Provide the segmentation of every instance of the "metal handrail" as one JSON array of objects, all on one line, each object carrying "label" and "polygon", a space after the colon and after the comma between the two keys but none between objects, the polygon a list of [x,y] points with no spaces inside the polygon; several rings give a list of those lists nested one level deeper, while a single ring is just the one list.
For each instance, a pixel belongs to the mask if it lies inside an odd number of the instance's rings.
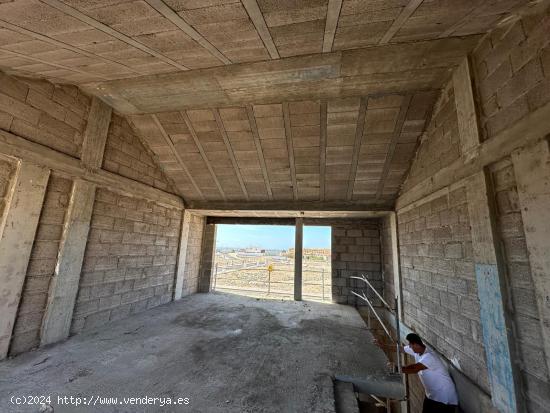
[{"label": "metal handrail", "polygon": [[351,291],[351,293],[365,301],[368,305],[384,330],[392,342],[396,344],[396,351],[397,371],[401,374],[400,339],[400,331],[399,308],[398,297],[395,298],[395,310],[393,310],[380,294],[367,279],[363,273],[361,277],[351,276],[350,278],[358,279],[366,283],[385,306],[389,312],[395,316],[396,322],[396,329],[397,341],[393,338],[368,298],[363,290],[361,290],[362,295],[355,292],[356,291]]}]

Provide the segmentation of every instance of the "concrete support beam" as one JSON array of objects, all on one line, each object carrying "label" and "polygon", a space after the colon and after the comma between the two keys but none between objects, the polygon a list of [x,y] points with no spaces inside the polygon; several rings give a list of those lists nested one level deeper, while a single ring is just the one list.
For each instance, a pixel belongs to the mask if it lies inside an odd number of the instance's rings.
[{"label": "concrete support beam", "polygon": [[456,108],[457,112],[460,141],[461,154],[468,160],[477,154],[475,152],[480,143],[480,138],[478,120],[476,110],[470,65],[467,56],[453,73],[453,84]]},{"label": "concrete support beam", "polygon": [[175,284],[174,293],[174,300],[178,300],[181,299],[185,273],[186,264],[187,248],[189,240],[189,236],[191,220],[192,215],[188,210],[184,210],[182,216],[182,222],[180,238],[179,245],[178,260]]},{"label": "concrete support beam", "polygon": [[467,189],[468,209],[470,220],[475,270],[480,308],[480,319],[482,327],[486,360],[491,388],[493,405],[502,413],[511,413],[519,411],[523,411],[518,374],[514,360],[517,360],[511,326],[511,318],[507,312],[506,299],[508,295],[506,290],[505,269],[500,250],[495,226],[493,198],[485,171],[478,173],[468,180]]},{"label": "concrete support beam", "polygon": [[131,196],[136,196],[157,202],[162,205],[183,209],[184,203],[180,197],[149,186],[133,180],[101,169],[93,170],[83,167],[81,161],[72,157],[8,132],[0,130],[0,143],[3,154],[39,165],[65,174],[72,178],[80,178],[123,194]]},{"label": "concrete support beam", "polygon": [[69,335],[74,308],[79,285],[80,277],[95,197],[95,185],[82,180],[76,180],[73,186],[60,246],[55,272],[50,284],[47,305],[42,325],[41,338],[41,345],[49,344],[66,339]]},{"label": "concrete support beam", "polygon": [[206,293],[210,291],[212,285],[214,270],[216,235],[216,224],[207,224],[204,228],[201,257],[199,276],[199,292]]},{"label": "concrete support beam", "polygon": [[550,142],[546,139],[534,145],[512,153],[512,159],[514,166],[522,218],[524,225],[526,241],[529,254],[529,258],[536,294],[547,365],[550,365],[550,240],[549,236],[550,232]]},{"label": "concrete support beam", "polygon": [[399,211],[408,205],[458,181],[476,173],[486,166],[508,156],[514,151],[539,141],[550,132],[550,102],[525,116],[508,128],[504,129],[495,136],[485,141],[480,145],[477,156],[468,160],[461,156],[449,165],[429,177],[401,195],[396,202],[395,209]]},{"label": "concrete support beam", "polygon": [[0,359],[6,358],[18,308],[26,273],[50,173],[49,169],[27,162],[20,162],[17,169],[15,178],[11,188],[6,207],[0,237]]},{"label": "concrete support beam", "polygon": [[294,265],[295,269],[294,274],[294,300],[298,301],[302,301],[302,266],[303,244],[303,218],[296,218],[295,233],[295,261]]}]

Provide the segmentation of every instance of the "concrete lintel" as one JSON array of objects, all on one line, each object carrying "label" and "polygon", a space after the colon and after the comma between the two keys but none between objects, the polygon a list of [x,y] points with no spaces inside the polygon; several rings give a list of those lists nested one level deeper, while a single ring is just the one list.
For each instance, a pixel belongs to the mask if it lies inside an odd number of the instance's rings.
[{"label": "concrete lintel", "polygon": [[5,211],[4,223],[0,237],[0,359],[6,358],[18,308],[31,252],[50,173],[49,169],[27,162],[19,162],[15,178],[11,186]]},{"label": "concrete lintel", "polygon": [[73,186],[59,250],[55,272],[50,284],[47,305],[42,325],[41,336],[41,345],[50,344],[65,339],[69,336],[73,312],[79,285],[80,277],[89,231],[95,197],[96,185],[82,180],[75,180]]},{"label": "concrete lintel", "polygon": [[512,159],[514,167],[520,204],[533,280],[535,285],[536,295],[543,337],[546,362],[550,369],[550,307],[550,219],[550,142],[546,139],[530,147],[512,153]]},{"label": "concrete lintel", "polygon": [[511,413],[522,411],[523,401],[520,389],[519,373],[515,361],[517,357],[511,326],[511,319],[506,301],[508,294],[506,287],[505,270],[495,226],[495,208],[491,194],[490,182],[484,169],[472,177],[466,186],[474,257],[475,272],[477,283],[477,290],[480,306],[480,319],[483,335],[485,355],[492,395],[492,403],[501,413]]},{"label": "concrete lintel", "polygon": [[186,264],[187,248],[189,240],[189,236],[192,214],[188,210],[184,210],[182,216],[182,221],[180,237],[179,243],[178,260],[177,269],[174,292],[174,300],[179,300],[182,296],[182,291],[184,280]]},{"label": "concrete lintel", "polygon": [[294,300],[298,301],[302,301],[302,264],[303,242],[303,218],[296,218],[295,233],[295,260],[294,265],[295,269],[294,274]]}]

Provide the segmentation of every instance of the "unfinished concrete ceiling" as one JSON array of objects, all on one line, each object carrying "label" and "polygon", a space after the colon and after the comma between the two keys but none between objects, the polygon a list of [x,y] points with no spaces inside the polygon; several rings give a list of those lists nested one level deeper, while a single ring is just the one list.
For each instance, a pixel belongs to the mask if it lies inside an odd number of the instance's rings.
[{"label": "unfinished concrete ceiling", "polygon": [[475,46],[482,34],[527,4],[522,0],[462,0],[303,0],[20,0],[0,4],[0,70],[22,76],[42,77],[55,82],[75,84],[112,105],[114,109],[128,117],[136,132],[155,154],[167,174],[173,179],[180,195],[194,206],[267,203],[273,205],[306,202],[340,205],[356,204],[373,208],[391,207],[404,179],[438,93],[452,71]]}]

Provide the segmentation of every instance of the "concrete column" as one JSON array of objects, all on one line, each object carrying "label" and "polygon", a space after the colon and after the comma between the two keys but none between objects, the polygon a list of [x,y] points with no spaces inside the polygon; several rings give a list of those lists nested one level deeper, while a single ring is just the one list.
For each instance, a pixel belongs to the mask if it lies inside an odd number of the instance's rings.
[{"label": "concrete column", "polygon": [[182,288],[183,290],[185,272],[186,264],[187,248],[189,241],[189,236],[191,220],[191,213],[186,210],[182,211],[182,224],[179,245],[178,260],[177,269],[174,292],[174,300],[179,300],[182,296]]},{"label": "concrete column", "polygon": [[510,322],[511,318],[508,313],[506,302],[508,295],[506,288],[505,271],[495,226],[493,197],[488,178],[484,170],[472,177],[467,184],[468,209],[470,220],[476,279],[480,308],[480,314],[488,373],[492,392],[492,404],[502,413],[514,413],[518,411],[523,411],[523,402],[520,391],[519,376],[515,362],[517,360]]},{"label": "concrete column", "polygon": [[92,99],[90,110],[88,116],[88,121],[86,129],[84,133],[81,160],[84,166],[93,170],[101,168],[103,163],[104,151],[111,119],[112,112],[112,108],[96,97]]},{"label": "concrete column", "polygon": [[59,250],[57,263],[54,275],[50,283],[47,305],[42,325],[41,338],[41,345],[53,343],[67,338],[69,335],[74,307],[78,290],[80,277],[95,197],[95,185],[82,180],[76,180],[73,184],[72,192]]},{"label": "concrete column", "polygon": [[472,81],[471,70],[468,57],[466,57],[453,73],[453,83],[455,102],[457,113],[461,153],[466,159],[470,159],[477,155],[480,142],[480,136]]},{"label": "concrete column", "polygon": [[303,244],[303,218],[296,218],[295,231],[295,263],[294,286],[294,298],[297,302],[302,300],[302,266]]},{"label": "concrete column", "polygon": [[17,169],[15,178],[10,191],[1,228],[0,241],[0,359],[6,358],[20,300],[29,260],[40,215],[50,173],[48,169],[26,162],[20,162]]},{"label": "concrete column", "polygon": [[397,215],[394,211],[390,215],[391,246],[392,252],[392,264],[394,280],[394,285],[395,293],[397,297],[399,306],[399,316],[402,321],[403,319],[404,312],[403,308],[402,291],[402,286],[399,253],[398,238]]},{"label": "concrete column", "polygon": [[204,228],[202,247],[199,280],[199,292],[207,293],[211,290],[213,271],[213,266],[215,259],[216,229],[216,224],[207,224]]},{"label": "concrete column", "polygon": [[550,237],[550,144],[548,140],[543,140],[535,145],[512,153],[512,157],[516,178],[518,194],[521,207],[521,211],[533,280],[535,287],[547,365],[550,369]]}]

